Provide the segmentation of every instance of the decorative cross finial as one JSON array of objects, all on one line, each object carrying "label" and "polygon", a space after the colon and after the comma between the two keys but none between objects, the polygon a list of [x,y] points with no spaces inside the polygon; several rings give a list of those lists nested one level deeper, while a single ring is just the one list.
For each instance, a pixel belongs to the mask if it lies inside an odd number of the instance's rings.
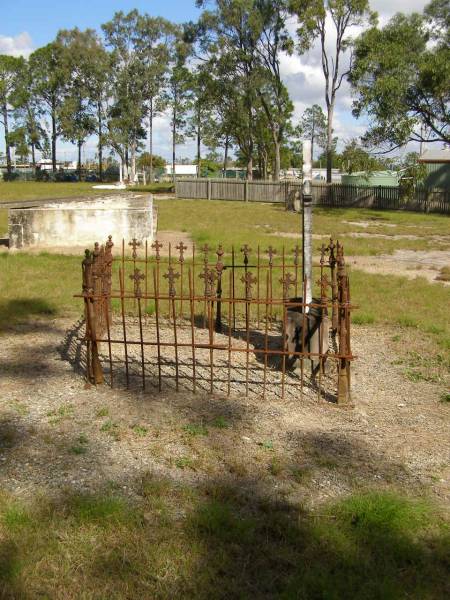
[{"label": "decorative cross finial", "polygon": [[279,280],[283,287],[283,299],[287,299],[289,295],[289,291],[290,287],[296,283],[296,279],[290,274],[292,273],[286,273],[284,277]]},{"label": "decorative cross finial", "polygon": [[322,244],[320,250],[321,255],[320,256],[320,265],[323,266],[325,262],[325,256],[327,252],[328,248],[324,245],[326,244]]},{"label": "decorative cross finial", "polygon": [[241,278],[241,282],[245,284],[245,288],[246,298],[247,300],[251,300],[252,296],[252,286],[257,282],[257,278],[250,272],[245,273]]},{"label": "decorative cross finial", "polygon": [[339,243],[339,241],[338,240],[336,247],[336,260],[338,267],[338,275],[342,277],[343,276],[345,276],[345,268],[344,249],[343,245]]},{"label": "decorative cross finial", "polygon": [[216,270],[220,277],[222,271],[224,267],[224,265],[222,261],[222,257],[224,253],[222,245],[220,244],[217,249],[216,252],[217,257]]},{"label": "decorative cross finial", "polygon": [[134,284],[134,294],[137,298],[138,297],[142,296],[142,292],[140,287],[141,283],[145,278],[145,276],[138,268],[134,268],[134,273],[129,276],[130,279],[133,280]]},{"label": "decorative cross finial", "polygon": [[329,282],[327,274],[325,272],[319,279],[316,283],[320,286],[321,292],[321,298],[327,298],[327,288],[331,288],[332,287],[330,282]]},{"label": "decorative cross finial", "polygon": [[200,274],[199,277],[204,280],[204,284],[205,296],[213,296],[215,292],[215,288],[214,284],[217,279],[217,272],[212,269],[206,268],[203,273]]},{"label": "decorative cross finial", "polygon": [[297,245],[296,245],[293,250],[294,258],[294,266],[298,266],[299,262],[300,251],[300,247]]},{"label": "decorative cross finial", "polygon": [[133,259],[136,259],[137,257],[137,248],[141,246],[141,242],[140,242],[135,238],[131,239],[133,240],[127,244],[132,247],[132,255]]},{"label": "decorative cross finial", "polygon": [[151,246],[154,250],[155,248],[155,255],[156,261],[160,262],[160,248],[164,247],[162,246],[164,245],[157,240],[155,240],[154,243],[153,242]]},{"label": "decorative cross finial", "polygon": [[270,245],[266,252],[268,254],[269,258],[269,266],[272,266],[273,264],[273,258],[277,253],[276,249],[275,249]]},{"label": "decorative cross finial", "polygon": [[248,257],[252,250],[247,244],[245,244],[241,247],[241,251],[244,255],[244,264],[247,265],[248,263]]},{"label": "decorative cross finial", "polygon": [[184,251],[187,250],[187,246],[183,244],[182,240],[176,247],[177,250],[179,250],[179,262],[182,263],[184,262]]},{"label": "decorative cross finial", "polygon": [[180,274],[177,272],[175,272],[173,267],[169,265],[168,271],[165,275],[164,273],[164,278],[168,280],[169,286],[169,296],[172,297],[176,295],[175,280],[179,278]]},{"label": "decorative cross finial", "polygon": [[330,240],[327,250],[328,248],[329,254],[329,263],[332,268],[336,265],[335,249],[336,247],[334,243],[333,238],[330,238]]},{"label": "decorative cross finial", "polygon": [[208,244],[203,244],[205,245],[201,248],[201,252],[204,254],[204,258],[203,260],[205,265],[209,264],[208,263],[208,254],[210,250],[210,248]]}]

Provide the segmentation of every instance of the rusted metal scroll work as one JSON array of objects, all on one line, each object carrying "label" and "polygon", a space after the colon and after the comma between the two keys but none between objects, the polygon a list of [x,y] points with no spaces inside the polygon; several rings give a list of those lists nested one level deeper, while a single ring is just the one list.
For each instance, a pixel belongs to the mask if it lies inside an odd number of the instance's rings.
[{"label": "rusted metal scroll work", "polygon": [[308,304],[303,303],[307,282],[301,278],[301,252],[298,246],[288,249],[239,247],[226,250],[220,244],[216,249],[206,245],[189,249],[181,242],[174,247],[165,247],[159,242],[140,244],[137,240],[121,241],[119,253],[113,253],[113,242],[110,237],[104,245],[95,244],[93,252],[87,251],[82,264],[86,330],[87,380],[92,383],[147,389],[171,388],[222,393],[296,398],[306,393],[344,404],[350,402],[350,366],[353,359],[350,342],[350,289],[342,245],[332,240],[320,249],[320,260],[313,267],[313,300]]}]

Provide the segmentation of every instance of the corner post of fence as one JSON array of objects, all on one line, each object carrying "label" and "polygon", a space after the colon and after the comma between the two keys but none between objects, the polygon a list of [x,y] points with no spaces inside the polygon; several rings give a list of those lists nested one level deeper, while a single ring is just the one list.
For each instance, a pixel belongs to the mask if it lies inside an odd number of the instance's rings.
[{"label": "corner post of fence", "polygon": [[338,245],[337,263],[339,296],[339,346],[337,403],[340,405],[347,405],[351,402],[350,387],[350,364],[348,356],[350,351],[350,329],[349,306],[349,284],[345,266],[342,246]]},{"label": "corner post of fence", "polygon": [[211,200],[211,181],[208,177],[207,182],[207,199],[210,200]]},{"label": "corner post of fence", "polygon": [[248,202],[248,185],[249,183],[247,179],[244,182],[244,201],[247,202]]},{"label": "corner post of fence", "polygon": [[95,298],[94,259],[94,254],[86,250],[84,259],[82,262],[82,291],[84,299],[85,311],[85,338],[87,346],[87,355],[86,359],[87,373],[87,381],[97,385],[103,383],[104,379],[100,361],[98,355],[97,332],[96,312],[94,304]]}]

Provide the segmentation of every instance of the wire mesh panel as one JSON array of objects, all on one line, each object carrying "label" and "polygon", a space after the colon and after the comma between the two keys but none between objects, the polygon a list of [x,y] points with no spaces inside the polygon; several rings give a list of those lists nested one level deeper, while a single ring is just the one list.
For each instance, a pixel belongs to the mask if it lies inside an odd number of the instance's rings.
[{"label": "wire mesh panel", "polygon": [[304,302],[307,283],[302,277],[300,246],[278,250],[271,246],[252,248],[246,244],[238,248],[211,247],[207,245],[188,248],[183,242],[165,247],[157,239],[152,245],[122,240],[117,253],[110,238],[103,247],[96,244],[93,253],[87,252],[83,264],[83,295],[86,315],[87,379],[94,383],[108,382],[112,386],[162,390],[167,388],[261,396],[300,397],[306,387],[317,392],[318,396],[344,403],[350,402],[350,363],[353,358],[350,343],[350,291],[342,244],[332,241],[320,248],[320,261],[314,266],[313,299],[309,304]]}]

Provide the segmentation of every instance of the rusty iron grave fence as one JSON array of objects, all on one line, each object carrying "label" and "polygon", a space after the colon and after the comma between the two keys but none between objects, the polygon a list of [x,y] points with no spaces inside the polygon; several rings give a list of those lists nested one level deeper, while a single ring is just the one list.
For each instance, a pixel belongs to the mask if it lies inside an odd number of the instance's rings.
[{"label": "rusty iron grave fence", "polygon": [[294,398],[304,395],[305,388],[322,398],[344,404],[350,402],[350,365],[353,358],[350,343],[350,290],[342,244],[332,241],[320,248],[320,261],[313,266],[314,294],[310,304],[303,303],[307,280],[302,280],[301,247],[276,252],[273,247],[253,250],[247,245],[227,251],[220,245],[215,250],[208,246],[187,248],[182,241],[174,247],[169,244],[166,248],[157,240],[152,244],[122,241],[119,253],[115,252],[111,237],[103,246],[96,243],[93,252],[87,250],[82,264],[83,290],[79,297],[84,299],[87,380],[93,384],[107,383],[111,386],[160,390],[168,388],[246,395],[290,397]]}]

